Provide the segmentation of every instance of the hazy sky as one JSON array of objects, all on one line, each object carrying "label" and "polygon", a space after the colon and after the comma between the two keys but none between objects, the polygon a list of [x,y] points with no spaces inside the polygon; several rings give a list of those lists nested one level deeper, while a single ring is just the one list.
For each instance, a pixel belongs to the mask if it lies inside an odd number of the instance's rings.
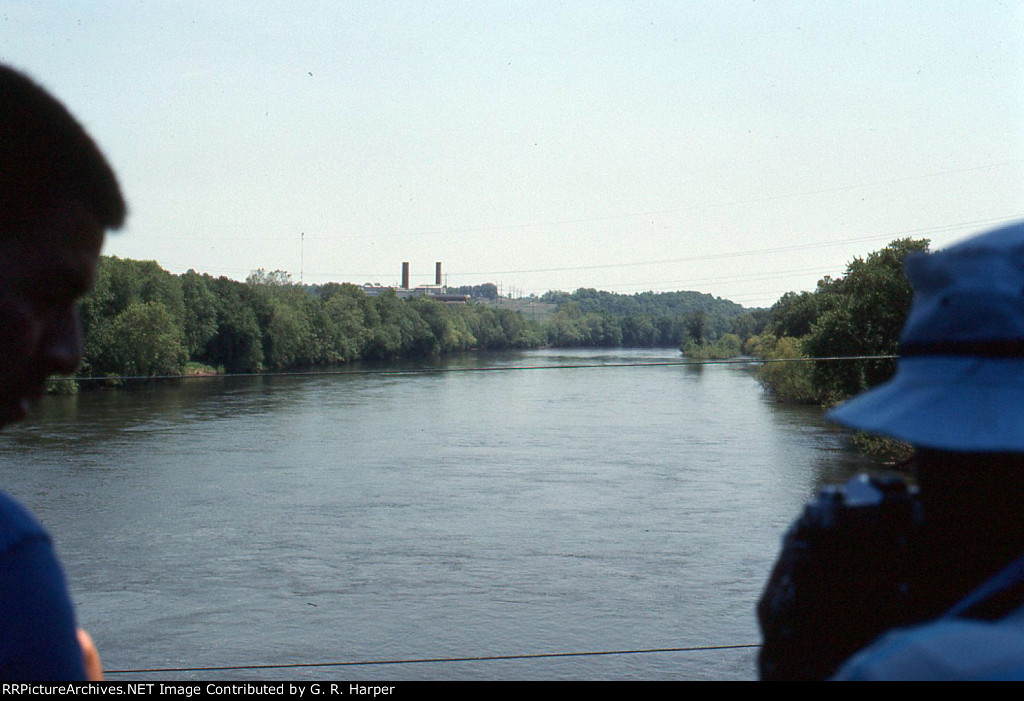
[{"label": "hazy sky", "polygon": [[817,279],[900,236],[929,237],[937,247],[1001,222],[1024,218],[1024,1],[802,2],[723,0],[716,2],[470,1],[253,2],[6,0],[0,5],[0,60],[23,69],[62,98],[101,144],[121,177],[132,210],[125,230],[107,240],[107,254],[157,261],[174,273],[195,270],[242,279],[255,267],[288,270],[296,280],[396,283],[407,260],[415,282],[432,282],[435,261],[442,261],[449,285],[491,283],[525,294],[585,286],[619,292],[697,289],[753,306],[769,305],[787,290],[813,289]]}]

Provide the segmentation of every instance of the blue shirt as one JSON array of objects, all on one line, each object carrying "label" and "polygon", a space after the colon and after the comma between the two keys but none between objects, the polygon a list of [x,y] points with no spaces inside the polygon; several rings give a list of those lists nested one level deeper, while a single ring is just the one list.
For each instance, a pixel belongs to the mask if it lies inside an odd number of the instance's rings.
[{"label": "blue shirt", "polygon": [[849,660],[832,680],[840,681],[901,680],[905,681],[944,680],[970,681],[985,680],[1024,680],[1024,612],[1018,611],[1013,615],[995,622],[960,619],[942,619],[929,624],[892,632]]},{"label": "blue shirt", "polygon": [[[1024,581],[1024,556],[1006,566],[973,591],[943,616],[929,623],[891,632],[851,658],[839,671],[833,680],[1024,680],[1024,606],[1020,606],[1020,588]],[[995,604],[997,611],[1009,602],[1017,607],[993,620],[968,617],[973,613],[984,613],[986,605]],[[1013,594],[1012,598],[1002,602],[997,598],[1005,594]]]},{"label": "blue shirt", "polygon": [[77,638],[74,612],[63,573],[54,551],[50,536],[30,513],[7,495],[0,491],[0,679],[26,681],[85,680],[83,656]]}]

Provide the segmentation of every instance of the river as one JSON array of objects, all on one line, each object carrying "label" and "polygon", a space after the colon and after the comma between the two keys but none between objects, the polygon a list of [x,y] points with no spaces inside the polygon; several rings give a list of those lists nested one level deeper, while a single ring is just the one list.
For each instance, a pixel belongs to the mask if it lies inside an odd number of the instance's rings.
[{"label": "river", "polygon": [[[862,465],[817,409],[778,405],[759,388],[748,365],[635,366],[681,359],[673,349],[616,349],[469,354],[434,363],[446,372],[410,374],[363,373],[193,379],[44,399],[31,419],[0,438],[0,485],[32,509],[52,532],[65,567],[81,624],[94,635],[111,679],[754,679],[758,634],[753,609],[785,528],[821,484],[843,480]],[[654,650],[670,651],[566,657],[560,653]]]}]

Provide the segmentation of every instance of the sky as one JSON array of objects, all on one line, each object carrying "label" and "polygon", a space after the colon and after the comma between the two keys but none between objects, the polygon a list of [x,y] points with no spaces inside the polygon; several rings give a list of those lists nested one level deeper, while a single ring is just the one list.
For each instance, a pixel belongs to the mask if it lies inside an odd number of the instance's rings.
[{"label": "sky", "polygon": [[820,277],[841,275],[849,261],[903,237],[930,238],[934,249],[1024,216],[1024,0],[970,2],[677,0],[669,2],[579,0],[255,1],[7,0],[0,4],[0,60],[26,72],[64,101],[100,144],[120,177],[131,210],[125,228],[108,238],[104,253],[242,280],[255,268],[288,271],[296,282],[399,283],[402,262],[409,261],[414,284],[431,283],[439,260],[448,286],[494,283],[513,296],[590,287],[621,293],[681,290],[708,292],[750,307],[769,306],[787,291],[813,290]]}]

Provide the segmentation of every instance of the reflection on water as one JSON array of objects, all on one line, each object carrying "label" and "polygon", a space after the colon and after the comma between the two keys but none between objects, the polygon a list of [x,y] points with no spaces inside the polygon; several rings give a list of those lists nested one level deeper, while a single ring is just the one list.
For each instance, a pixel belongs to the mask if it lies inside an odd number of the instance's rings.
[{"label": "reflection on water", "polygon": [[[56,536],[82,621],[98,641],[108,669],[125,669],[480,656],[751,644],[759,641],[752,609],[784,528],[823,480],[842,480],[859,466],[817,410],[775,405],[741,366],[606,367],[614,364],[678,360],[671,350],[604,350],[471,354],[418,366],[459,368],[528,366],[546,369],[415,374],[333,374],[188,380],[47,399],[37,417],[3,436],[0,484],[33,508]],[[174,673],[166,678],[589,678],[752,679],[754,649],[404,665]],[[138,674],[115,677],[153,680],[163,675]],[[553,370],[551,365],[606,365]]]}]

